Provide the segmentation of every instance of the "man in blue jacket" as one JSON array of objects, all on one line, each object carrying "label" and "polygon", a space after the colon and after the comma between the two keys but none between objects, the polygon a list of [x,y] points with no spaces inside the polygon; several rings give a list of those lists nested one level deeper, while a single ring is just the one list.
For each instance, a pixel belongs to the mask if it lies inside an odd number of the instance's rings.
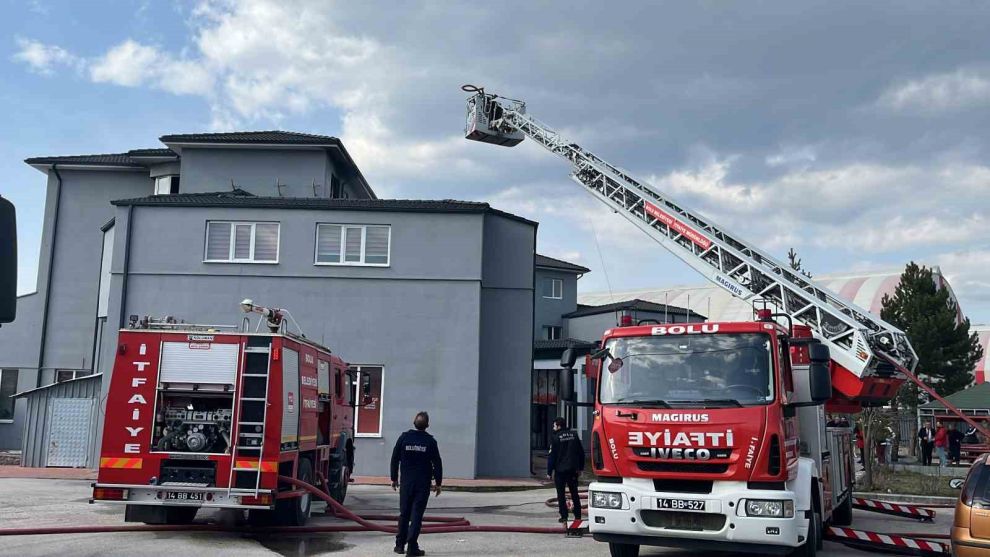
[{"label": "man in blue jacket", "polygon": [[413,424],[415,428],[401,434],[393,450],[390,469],[392,490],[399,488],[400,496],[400,517],[394,552],[416,557],[426,555],[418,546],[418,538],[431,487],[431,478],[435,484],[434,491],[437,497],[441,494],[442,472],[442,462],[436,441],[426,430],[429,426],[429,415],[425,412],[420,412],[415,416]]},{"label": "man in blue jacket", "polygon": [[557,493],[558,506],[560,517],[559,522],[566,523],[568,515],[565,491],[566,486],[572,496],[573,513],[576,520],[581,520],[582,515],[578,487],[578,479],[585,466],[585,453],[579,437],[574,431],[566,427],[566,419],[559,417],[554,420],[551,447],[548,459],[548,465],[547,476],[553,478]]}]

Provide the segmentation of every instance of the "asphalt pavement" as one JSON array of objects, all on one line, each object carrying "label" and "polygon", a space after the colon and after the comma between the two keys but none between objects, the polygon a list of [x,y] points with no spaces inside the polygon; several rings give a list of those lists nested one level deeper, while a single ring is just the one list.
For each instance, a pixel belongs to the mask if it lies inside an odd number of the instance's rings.
[{"label": "asphalt pavement", "polygon": [[[0,555],[35,556],[57,555],[110,556],[158,555],[177,556],[228,555],[242,557],[261,555],[304,556],[327,555],[380,556],[392,555],[393,537],[378,533],[360,533],[257,536],[245,528],[245,532],[219,533],[166,532],[0,537]],[[75,480],[11,479],[0,479],[0,528],[50,526],[123,524],[123,507],[88,503],[90,482]],[[589,538],[578,539],[555,535],[476,533],[423,535],[421,545],[429,555],[467,555],[508,556],[527,555],[608,556],[608,547]],[[487,524],[558,527],[555,510],[545,506],[544,501],[555,494],[551,490],[477,493],[473,492],[443,492],[440,497],[431,497],[427,514],[464,516],[474,524]],[[921,531],[948,533],[952,519],[950,510],[940,510],[934,524],[855,511],[854,527],[862,529],[895,532]],[[399,497],[390,488],[378,486],[352,486],[345,504],[358,513],[395,513]],[[867,555],[871,554],[826,541],[824,556]],[[233,524],[237,518],[226,512],[202,511],[196,520],[200,523],[222,521]],[[697,553],[659,548],[644,548],[641,555],[688,556],[697,557]],[[344,523],[316,511],[310,523],[316,525]]]}]

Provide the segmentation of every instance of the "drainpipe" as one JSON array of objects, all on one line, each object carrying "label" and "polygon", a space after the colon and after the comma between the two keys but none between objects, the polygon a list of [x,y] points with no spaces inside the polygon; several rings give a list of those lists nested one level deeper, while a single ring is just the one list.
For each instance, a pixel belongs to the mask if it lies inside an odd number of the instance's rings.
[{"label": "drainpipe", "polygon": [[51,236],[51,243],[49,253],[47,276],[43,306],[38,361],[38,373],[36,383],[36,388],[41,387],[43,372],[50,299],[51,295],[53,270],[57,236],[57,228],[59,220],[60,202],[63,181],[57,169],[57,163],[52,163],[51,170],[57,181],[57,185]]},{"label": "drainpipe", "polygon": [[134,205],[128,205],[127,210],[127,219],[125,233],[125,242],[122,266],[122,274],[118,329],[123,329],[126,324],[126,318],[127,288],[129,268],[129,257],[131,242],[131,236],[132,220]]}]

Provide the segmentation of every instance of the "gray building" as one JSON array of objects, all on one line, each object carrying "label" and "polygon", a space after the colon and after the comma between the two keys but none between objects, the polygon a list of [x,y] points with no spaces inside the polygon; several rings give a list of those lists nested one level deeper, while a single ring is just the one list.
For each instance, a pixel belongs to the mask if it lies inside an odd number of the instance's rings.
[{"label": "gray building", "polygon": [[[0,380],[23,391],[102,372],[102,399],[109,383],[117,332],[132,315],[172,316],[196,323],[239,324],[238,303],[244,298],[290,310],[304,334],[326,344],[372,379],[382,407],[379,423],[358,423],[358,474],[385,475],[392,444],[418,410],[429,409],[450,476],[520,476],[529,474],[528,416],[509,411],[530,396],[534,314],[535,223],[477,202],[378,200],[339,140],[331,137],[281,132],[163,135],[164,149],[141,149],[122,154],[32,158],[26,162],[48,175],[48,187],[37,293],[18,299],[18,320],[0,330]],[[0,420],[0,448],[35,448],[49,431],[26,421],[28,395],[14,402],[11,420]]]}]

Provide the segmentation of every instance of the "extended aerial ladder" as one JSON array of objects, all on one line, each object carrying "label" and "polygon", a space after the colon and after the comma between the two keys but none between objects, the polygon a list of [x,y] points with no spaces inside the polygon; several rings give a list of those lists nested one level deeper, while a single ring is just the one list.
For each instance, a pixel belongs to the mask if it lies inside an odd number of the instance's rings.
[{"label": "extended aerial ladder", "polygon": [[900,380],[894,379],[898,367],[913,371],[918,361],[905,333],[862,308],[846,301],[738,236],[575,143],[568,141],[550,127],[527,114],[525,102],[487,93],[482,88],[467,85],[462,88],[469,93],[466,138],[506,146],[513,146],[527,137],[572,164],[571,178],[610,208],[621,214],[660,244],[717,285],[744,301],[766,300],[775,311],[789,315],[794,321],[809,326],[818,338],[828,345],[834,362],[847,373],[834,373],[834,385],[845,397],[862,403],[886,401],[896,393]]}]

